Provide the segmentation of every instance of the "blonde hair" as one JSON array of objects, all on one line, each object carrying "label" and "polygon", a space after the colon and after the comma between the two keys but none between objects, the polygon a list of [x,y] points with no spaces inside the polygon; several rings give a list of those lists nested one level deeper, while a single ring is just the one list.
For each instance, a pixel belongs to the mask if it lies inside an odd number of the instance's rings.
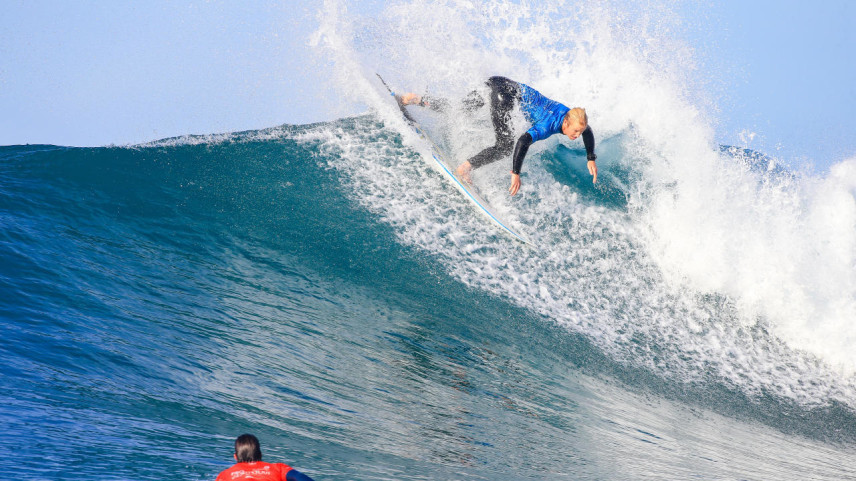
[{"label": "blonde hair", "polygon": [[583,127],[587,127],[588,123],[587,115],[585,109],[578,107],[576,107],[569,110],[566,115],[563,123],[568,123],[572,120],[576,120]]}]

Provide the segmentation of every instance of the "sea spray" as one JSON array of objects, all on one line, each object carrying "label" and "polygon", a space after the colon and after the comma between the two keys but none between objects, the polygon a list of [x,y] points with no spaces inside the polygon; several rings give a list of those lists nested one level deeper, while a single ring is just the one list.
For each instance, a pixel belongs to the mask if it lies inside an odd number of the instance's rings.
[{"label": "sea spray", "polygon": [[[350,176],[355,198],[394,224],[401,240],[424,249],[464,283],[491,291],[589,337],[617,360],[684,382],[714,381],[754,395],[765,393],[809,404],[837,401],[856,406],[853,372],[856,362],[848,348],[855,332],[844,320],[853,316],[852,241],[849,220],[826,214],[819,198],[833,195],[816,185],[831,187],[844,217],[853,201],[842,166],[828,180],[757,171],[715,145],[711,118],[692,101],[706,96],[692,91],[694,55],[673,32],[681,27],[660,7],[656,16],[593,6],[581,14],[576,4],[520,5],[513,2],[414,2],[397,2],[371,18],[331,15],[318,32],[336,32],[336,41],[316,43],[322,53],[340,59],[340,87],[346,92],[376,69],[383,69],[389,81],[399,88],[457,99],[480,87],[481,80],[496,73],[522,81],[563,102],[586,107],[599,144],[602,184],[622,185],[627,207],[617,210],[586,197],[588,179],[562,180],[544,169],[568,141],[555,138],[534,145],[525,164],[522,194],[511,199],[506,195],[507,167],[502,161],[475,172],[476,181],[489,201],[529,232],[542,250],[529,252],[507,242],[473,216],[460,199],[409,153],[396,157],[341,153],[332,165]],[[486,110],[480,117],[450,116],[439,134],[461,160],[491,142]],[[805,280],[823,278],[828,271],[837,282],[828,290],[805,284]],[[389,104],[369,94],[363,101],[388,118]],[[823,252],[824,245],[836,246],[834,256]],[[815,233],[840,236],[833,243]],[[326,8],[337,10],[340,4],[330,1]]]}]

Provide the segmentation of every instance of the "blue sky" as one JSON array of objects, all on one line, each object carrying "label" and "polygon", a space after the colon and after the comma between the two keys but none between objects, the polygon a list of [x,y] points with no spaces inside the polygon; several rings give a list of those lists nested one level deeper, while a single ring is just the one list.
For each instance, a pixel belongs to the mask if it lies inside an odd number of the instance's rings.
[{"label": "blue sky", "polygon": [[[358,113],[351,104],[338,104],[322,80],[327,68],[313,57],[306,44],[308,35],[315,30],[318,1],[150,1],[146,2],[5,0],[0,41],[0,144],[45,143],[79,146],[134,143],[185,134],[206,134],[321,121]],[[821,0],[814,2],[724,0],[720,2],[687,2],[684,7],[691,45],[699,51],[700,73],[716,79],[720,119],[716,139],[723,143],[740,143],[739,131],[756,133],[749,146],[786,159],[811,161],[823,170],[833,162],[856,156],[856,57],[856,3],[849,0]]]},{"label": "blue sky", "polygon": [[856,54],[856,2],[848,0],[818,0],[810,3],[791,0],[765,1],[734,1],[728,0],[704,7],[695,16],[694,47],[702,52],[702,72],[725,79],[718,139],[722,143],[739,143],[737,133],[745,129],[758,134],[750,146],[767,153],[795,161],[810,160],[821,169],[846,158],[856,158]]}]

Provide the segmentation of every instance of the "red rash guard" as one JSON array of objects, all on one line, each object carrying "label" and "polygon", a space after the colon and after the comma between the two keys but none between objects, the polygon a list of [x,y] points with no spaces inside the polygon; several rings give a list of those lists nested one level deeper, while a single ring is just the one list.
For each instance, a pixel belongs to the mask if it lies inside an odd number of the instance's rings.
[{"label": "red rash guard", "polygon": [[268,463],[260,461],[251,463],[238,463],[228,469],[221,472],[216,479],[216,481],[243,481],[247,480],[262,481],[285,481],[287,478],[287,473],[294,468],[282,463]]}]

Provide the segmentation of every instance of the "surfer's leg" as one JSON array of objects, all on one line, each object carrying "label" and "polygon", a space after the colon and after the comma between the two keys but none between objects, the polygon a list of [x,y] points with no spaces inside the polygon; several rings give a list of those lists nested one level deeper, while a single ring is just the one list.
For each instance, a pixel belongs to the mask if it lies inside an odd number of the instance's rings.
[{"label": "surfer's leg", "polygon": [[413,105],[421,107],[427,107],[435,111],[443,113],[447,111],[450,106],[450,102],[444,98],[425,95],[419,96],[421,95],[411,92],[406,93],[394,96],[401,106],[406,106]]},{"label": "surfer's leg", "polygon": [[480,92],[476,90],[472,90],[462,101],[462,105],[464,110],[469,114],[473,113],[484,106],[486,102],[485,102],[484,98]]},{"label": "surfer's leg", "polygon": [[471,168],[477,168],[488,164],[510,154],[514,145],[513,131],[511,123],[511,113],[516,101],[520,99],[519,87],[517,83],[503,77],[491,77],[487,83],[490,88],[490,97],[491,117],[496,138],[496,144],[483,150],[468,160]]}]

